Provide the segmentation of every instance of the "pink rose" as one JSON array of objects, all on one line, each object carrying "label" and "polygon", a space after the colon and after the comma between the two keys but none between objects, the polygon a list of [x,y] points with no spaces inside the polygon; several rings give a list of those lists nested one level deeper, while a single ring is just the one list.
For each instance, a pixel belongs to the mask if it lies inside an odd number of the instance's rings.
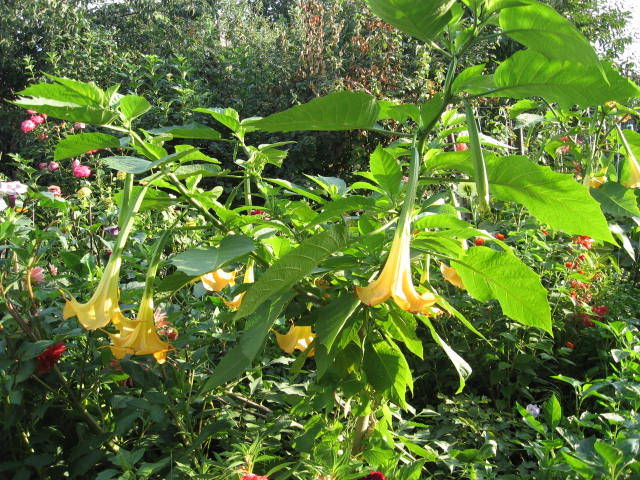
[{"label": "pink rose", "polygon": [[70,163],[71,168],[73,168],[80,165],[81,164],[80,160],[76,159],[75,159]]},{"label": "pink rose", "polygon": [[26,119],[28,120],[24,120],[21,124],[21,129],[24,133],[28,133],[36,129],[37,128],[37,124],[32,120],[30,119]]},{"label": "pink rose", "polygon": [[49,163],[48,168],[51,172],[58,170],[60,167],[59,163],[54,161],[53,161]]},{"label": "pink rose", "polygon": [[86,128],[86,124],[82,122],[75,122],[73,126],[73,129],[76,130],[81,130]]},{"label": "pink rose", "polygon": [[40,170],[46,170],[48,166],[46,162],[41,162],[37,164],[37,165]]},{"label": "pink rose", "polygon": [[45,119],[44,116],[39,115],[35,115],[30,118],[31,122],[32,120],[35,124],[39,125],[43,123],[44,123]]},{"label": "pink rose", "polygon": [[78,178],[85,178],[90,176],[92,172],[90,167],[86,165],[78,165],[73,167],[73,175]]},{"label": "pink rose", "polygon": [[35,115],[38,113],[34,110],[29,109],[25,111],[30,115]]},{"label": "pink rose", "polygon": [[39,266],[38,267],[34,267],[29,273],[31,281],[34,283],[40,283],[44,281],[44,268]]},{"label": "pink rose", "polygon": [[49,193],[53,194],[54,197],[60,197],[61,195],[61,189],[59,186],[55,185],[51,185],[47,187],[47,189]]}]

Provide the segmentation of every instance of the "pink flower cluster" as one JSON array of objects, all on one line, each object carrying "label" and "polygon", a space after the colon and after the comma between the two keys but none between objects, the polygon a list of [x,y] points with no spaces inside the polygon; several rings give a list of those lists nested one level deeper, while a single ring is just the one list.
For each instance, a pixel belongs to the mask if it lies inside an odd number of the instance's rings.
[{"label": "pink flower cluster", "polygon": [[81,178],[86,178],[90,176],[91,176],[92,172],[90,167],[86,165],[84,165],[77,163],[79,164],[72,165],[72,170],[74,177]]},{"label": "pink flower cluster", "polygon": [[45,122],[47,115],[45,114],[39,114],[33,110],[26,110],[32,116],[21,123],[21,130],[25,133],[29,133],[36,129],[39,125]]}]

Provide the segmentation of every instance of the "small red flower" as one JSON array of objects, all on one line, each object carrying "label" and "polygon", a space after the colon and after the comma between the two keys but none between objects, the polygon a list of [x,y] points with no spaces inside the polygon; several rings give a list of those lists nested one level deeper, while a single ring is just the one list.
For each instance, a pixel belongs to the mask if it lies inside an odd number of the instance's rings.
[{"label": "small red flower", "polygon": [[583,235],[576,237],[571,241],[575,244],[580,245],[586,248],[587,249],[591,249],[592,247],[593,240],[588,236],[581,236]]},{"label": "small red flower", "polygon": [[541,233],[546,236],[549,233],[548,230],[544,229],[540,229],[540,233]]},{"label": "small red flower", "polygon": [[570,140],[571,139],[567,136],[563,136],[562,138],[561,136],[559,140],[563,142],[569,142]]},{"label": "small red flower", "polygon": [[360,478],[360,479],[357,480],[387,480],[385,476],[380,472],[371,472],[370,474]]},{"label": "small red flower", "polygon": [[607,314],[608,310],[608,307],[606,306],[593,306],[592,308],[592,312],[601,317],[603,317]]},{"label": "small red flower", "polygon": [[268,477],[269,476],[263,476],[252,474],[246,474],[242,476],[240,480],[269,480]]},{"label": "small red flower", "polygon": [[40,354],[36,357],[38,366],[38,373],[48,373],[59,360],[62,354],[67,348],[65,342],[58,342],[48,347]]},{"label": "small red flower", "polygon": [[260,209],[252,209],[250,212],[251,215],[260,215],[265,214],[265,211]]},{"label": "small red flower", "polygon": [[574,343],[568,341],[568,342],[565,343],[565,346],[570,349],[574,349],[575,347]]},{"label": "small red flower", "polygon": [[85,153],[91,155],[92,155],[98,152],[100,150],[96,149],[92,149],[94,150],[90,150]]},{"label": "small red flower", "polygon": [[468,145],[465,143],[456,143],[454,147],[454,150],[457,151],[465,151],[469,149]]},{"label": "small red flower", "polygon": [[501,233],[497,233],[493,236],[497,239],[499,240],[503,240],[507,237],[503,234]]},{"label": "small red flower", "polygon": [[480,237],[479,237],[474,240],[474,244],[477,246],[481,246],[485,244],[485,239]]},{"label": "small red flower", "polygon": [[574,267],[574,262],[568,261],[564,263],[565,267],[571,269],[575,268]]}]

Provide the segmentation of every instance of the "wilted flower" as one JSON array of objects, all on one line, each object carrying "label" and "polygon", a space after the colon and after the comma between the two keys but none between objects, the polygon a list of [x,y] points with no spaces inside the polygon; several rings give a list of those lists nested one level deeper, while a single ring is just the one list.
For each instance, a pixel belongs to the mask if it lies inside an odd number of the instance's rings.
[{"label": "wilted flower", "polygon": [[450,267],[443,263],[440,264],[440,269],[444,279],[453,285],[462,289],[466,289],[458,273],[454,267]]},{"label": "wilted flower", "polygon": [[66,349],[66,344],[63,342],[59,342],[49,346],[41,353],[36,357],[38,368],[38,373],[48,373],[59,360],[61,356]]},{"label": "wilted flower", "polygon": [[201,276],[200,279],[202,282],[203,286],[206,290],[215,292],[219,292],[223,289],[228,285],[235,285],[235,271],[230,272],[226,272],[221,269],[218,269],[214,271]]},{"label": "wilted flower", "polygon": [[607,180],[607,176],[598,176],[596,177],[591,177],[589,180],[589,184],[591,188],[599,189]]},{"label": "wilted flower", "polygon": [[52,264],[48,264],[48,268],[49,272],[52,276],[56,276],[58,274],[58,270],[56,266]]},{"label": "wilted flower", "polygon": [[115,236],[119,234],[119,227],[116,225],[112,225],[114,226],[107,226],[103,227],[103,231],[105,234]]},{"label": "wilted flower", "polygon": [[536,404],[528,404],[526,407],[526,411],[532,416],[535,418],[539,416],[541,411],[540,407]]},{"label": "wilted flower", "polygon": [[32,120],[28,119],[21,122],[21,129],[24,133],[28,133],[36,129],[37,128],[37,124]]},{"label": "wilted flower", "polygon": [[[288,333],[283,335],[276,332],[276,340],[280,348],[286,353],[291,354],[296,350],[305,351],[313,341],[316,335],[312,331],[311,326],[298,326],[292,325],[290,328]],[[308,357],[314,356],[316,350],[312,349],[307,353]]]},{"label": "wilted flower", "polygon": [[127,173],[123,171],[118,171],[116,175],[116,178],[119,180],[124,180],[126,177]]},{"label": "wilted flower", "polygon": [[82,122],[75,122],[73,126],[73,129],[76,130],[81,130],[86,128],[86,124]]},{"label": "wilted flower", "polygon": [[48,164],[45,162],[39,162],[37,165],[40,171],[41,170],[46,170],[48,168]]},{"label": "wilted flower", "polygon": [[0,182],[0,194],[11,195],[20,195],[26,193],[28,189],[28,186],[18,181],[14,181],[12,182]]},{"label": "wilted flower", "polygon": [[78,178],[85,178],[90,176],[92,172],[90,167],[86,165],[77,165],[73,167],[73,175]]}]

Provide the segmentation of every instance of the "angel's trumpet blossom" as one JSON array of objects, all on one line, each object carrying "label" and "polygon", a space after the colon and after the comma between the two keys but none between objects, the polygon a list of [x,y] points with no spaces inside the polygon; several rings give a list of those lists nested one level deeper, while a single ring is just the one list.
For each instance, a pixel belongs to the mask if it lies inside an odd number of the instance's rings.
[{"label": "angel's trumpet blossom", "polygon": [[161,340],[157,332],[154,317],[154,311],[153,298],[150,296],[143,296],[137,316],[132,320],[124,317],[119,310],[112,320],[118,330],[117,334],[109,334],[112,342],[110,348],[113,354],[117,359],[121,359],[128,355],[145,355],[152,354],[160,365],[166,361],[167,353],[174,348],[169,344]]},{"label": "angel's trumpet blossom", "polygon": [[360,300],[366,305],[373,306],[383,302],[391,297],[399,307],[409,312],[430,315],[432,306],[437,302],[437,298],[432,292],[418,293],[413,284],[411,272],[410,247],[410,236],[409,221],[402,228],[396,232],[387,261],[377,279],[365,287],[356,287],[356,292]]},{"label": "angel's trumpet blossom", "polygon": [[230,272],[226,272],[221,269],[217,269],[200,277],[204,288],[209,291],[218,292],[222,291],[227,285],[235,285],[235,271]]},{"label": "angel's trumpet blossom", "polygon": [[[255,279],[254,274],[254,268],[253,261],[249,259],[249,263],[247,265],[243,279],[243,284],[247,284],[254,283]],[[224,300],[224,303],[229,307],[234,310],[236,310],[240,308],[243,298],[246,292],[242,292],[237,295],[230,301]]]},{"label": "angel's trumpet blossom", "polygon": [[[296,350],[305,351],[313,341],[315,337],[311,326],[296,326],[292,325],[287,334],[280,334],[276,332],[276,341],[280,348],[286,353],[291,354]],[[310,357],[315,355],[315,349],[310,349],[306,356]]]},{"label": "angel's trumpet blossom", "polygon": [[458,273],[454,267],[450,267],[443,263],[440,264],[440,269],[444,279],[453,285],[461,289],[466,289]]},{"label": "angel's trumpet blossom", "polygon": [[121,263],[121,257],[113,253],[105,269],[101,279],[92,297],[85,303],[79,303],[72,295],[62,292],[66,302],[63,311],[63,317],[65,320],[71,317],[76,316],[83,327],[89,330],[94,330],[106,326],[111,320],[115,316],[119,313],[119,275]]}]

